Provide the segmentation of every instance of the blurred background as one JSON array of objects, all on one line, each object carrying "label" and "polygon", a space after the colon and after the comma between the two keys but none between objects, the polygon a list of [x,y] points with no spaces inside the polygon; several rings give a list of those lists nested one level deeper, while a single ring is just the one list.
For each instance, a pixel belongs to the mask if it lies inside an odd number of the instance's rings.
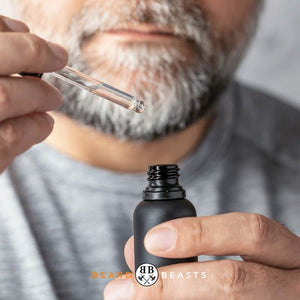
[{"label": "blurred background", "polygon": [[290,0],[286,1],[278,0],[266,0],[265,10],[260,21],[260,25],[256,36],[246,58],[242,64],[237,74],[238,79],[246,84],[263,89],[286,100],[300,108],[300,36],[299,29],[300,21],[300,4],[299,0]]},{"label": "blurred background", "polygon": [[[275,95],[283,99],[300,108],[300,36],[299,32],[300,18],[300,4],[299,0],[290,0],[286,1],[278,0],[265,0],[266,5],[262,16],[257,34],[249,51],[245,59],[237,73],[237,78],[248,85],[259,88]],[[11,15],[4,6],[1,0],[0,1],[0,14]]]}]

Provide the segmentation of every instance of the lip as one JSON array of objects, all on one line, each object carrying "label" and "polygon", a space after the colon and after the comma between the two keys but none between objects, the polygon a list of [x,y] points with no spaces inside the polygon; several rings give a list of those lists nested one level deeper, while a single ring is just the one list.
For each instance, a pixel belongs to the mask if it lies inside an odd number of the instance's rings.
[{"label": "lip", "polygon": [[123,39],[156,39],[177,38],[172,30],[165,28],[159,28],[154,26],[146,25],[139,25],[135,26],[132,26],[124,28],[119,28],[104,32],[104,34],[109,35],[116,38]]}]

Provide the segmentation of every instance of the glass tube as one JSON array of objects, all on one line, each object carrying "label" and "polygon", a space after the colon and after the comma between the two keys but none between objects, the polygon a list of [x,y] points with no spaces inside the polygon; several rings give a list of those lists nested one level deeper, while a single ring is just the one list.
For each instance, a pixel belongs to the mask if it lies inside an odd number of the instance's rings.
[{"label": "glass tube", "polygon": [[59,71],[50,73],[49,74],[66,82],[73,85],[86,90],[96,95],[106,99],[123,107],[129,110],[134,111],[138,113],[142,113],[145,108],[144,102],[138,100],[133,96],[129,94],[115,88],[107,84],[97,80],[89,76],[70,67],[66,66],[65,68]]}]

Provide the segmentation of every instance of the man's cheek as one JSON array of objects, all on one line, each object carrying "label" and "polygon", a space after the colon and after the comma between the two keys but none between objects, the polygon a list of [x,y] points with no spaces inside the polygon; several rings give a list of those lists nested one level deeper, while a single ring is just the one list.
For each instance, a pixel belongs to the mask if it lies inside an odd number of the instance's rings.
[{"label": "man's cheek", "polygon": [[206,17],[207,18],[212,29],[215,34],[225,34],[237,28],[239,28],[248,21],[248,17],[255,13],[257,7],[263,0],[246,0],[242,1],[238,0],[230,0],[226,1],[220,0],[198,0],[194,2],[199,5],[204,12]]}]

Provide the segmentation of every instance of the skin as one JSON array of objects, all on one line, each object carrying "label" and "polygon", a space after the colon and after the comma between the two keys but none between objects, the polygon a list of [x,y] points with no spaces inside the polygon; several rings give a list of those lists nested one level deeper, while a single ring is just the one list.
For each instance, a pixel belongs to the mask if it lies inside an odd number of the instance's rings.
[{"label": "skin", "polygon": [[34,35],[28,33],[28,27],[23,23],[6,18],[0,16],[0,56],[6,63],[1,65],[0,72],[0,172],[4,170],[14,158],[17,155],[25,151],[33,145],[42,141],[49,135],[53,127],[54,120],[46,112],[54,109],[60,106],[62,102],[62,97],[60,93],[57,89],[42,81],[34,78],[26,78],[10,77],[7,75],[22,72],[41,72],[58,70],[66,64],[68,56],[65,50],[60,46],[48,43]]},{"label": "skin", "polygon": [[[299,299],[300,293],[299,281],[300,277],[300,239],[281,224],[262,215],[246,213],[230,213],[222,215],[203,217],[182,218],[166,222],[156,226],[147,233],[144,243],[146,248],[151,254],[164,257],[175,258],[203,255],[239,255],[243,258],[244,262],[232,260],[211,261],[196,263],[189,263],[166,266],[159,268],[160,272],[175,273],[184,272],[206,272],[206,279],[176,279],[159,277],[158,281],[153,286],[145,288],[132,279],[116,279],[109,283],[104,293],[104,299],[108,300],[119,299],[126,300],[141,299],[145,300],[158,299],[195,300],[200,299],[241,299],[245,300],[256,299],[285,299],[294,300]],[[134,256],[133,237],[131,237],[125,245],[124,253],[128,265],[133,272],[134,269]]]},{"label": "skin", "polygon": [[[145,172],[149,164],[166,163],[175,163],[182,159],[192,152],[204,136],[212,117],[208,116],[183,132],[158,140],[147,143],[120,142],[119,140],[111,138],[79,125],[71,120],[57,113],[52,115],[55,120],[55,130],[47,140],[50,145],[73,158],[92,165],[117,171],[134,172]],[[57,31],[54,39],[62,43],[64,42],[63,36],[67,29],[72,19],[81,9],[85,1],[75,0],[66,0],[62,1],[56,0],[50,2],[46,2],[41,5],[40,1],[34,0],[26,1],[25,12],[23,19],[36,33],[42,33],[44,28],[51,28],[53,23],[53,19],[55,19]],[[241,3],[237,0],[230,0],[225,2],[221,0],[198,0],[213,25],[216,39],[218,35],[227,34],[237,27],[241,26],[247,16],[254,9],[255,0],[246,0]],[[89,41],[84,46],[85,53],[93,52],[93,47],[101,44],[102,48],[110,47],[120,39],[113,35],[105,34],[102,38]],[[188,58],[190,55],[186,44],[166,38],[165,40],[161,39],[155,42],[168,43],[172,43],[181,49],[182,53]],[[110,83],[118,86],[118,79]],[[22,1],[18,1],[18,5],[23,6]],[[39,22],[43,15],[43,25]],[[66,133],[65,126],[68,126],[68,133]],[[169,151],[169,149],[176,149],[176,151]],[[127,37],[128,40],[134,37]],[[105,149],[102,147],[105,143]]]},{"label": "skin", "polygon": [[[300,263],[300,239],[282,225],[261,215],[240,213],[234,213],[207,217],[187,218],[169,221],[150,230],[157,233],[163,228],[172,229],[170,234],[164,229],[162,235],[151,240],[149,232],[145,240],[145,246],[151,254],[169,257],[185,257],[203,254],[216,255],[241,255],[245,262],[237,262],[229,260],[176,265],[163,267],[161,271],[173,272],[196,271],[206,271],[208,275],[207,280],[190,280],[160,279],[153,287],[144,288],[131,279],[114,280],[109,283],[104,294],[105,300],[120,299],[254,299],[299,299]],[[188,155],[204,136],[212,119],[210,115],[180,133],[148,143],[139,143],[121,142],[113,138],[97,133],[92,129],[81,126],[70,119],[57,113],[52,113],[53,119],[46,112],[56,109],[61,103],[62,97],[56,89],[43,81],[35,78],[16,78],[8,75],[21,72],[48,72],[61,69],[67,62],[67,54],[61,46],[50,44],[27,31],[28,27],[23,23],[0,16],[0,56],[5,63],[0,63],[0,171],[4,170],[16,156],[47,137],[51,132],[55,120],[55,129],[47,141],[51,146],[68,155],[88,164],[113,170],[128,172],[144,172],[147,165],[158,163],[174,163]],[[57,0],[41,2],[36,0],[28,0],[25,5],[36,13],[24,15],[24,19],[35,32],[43,31],[40,24],[41,16],[45,16],[42,23],[50,27],[54,18],[57,30],[56,40],[63,42],[63,36],[71,19],[82,7],[85,1],[65,0]],[[236,27],[241,26],[254,7],[255,0],[199,0],[214,29],[216,40],[220,35],[233,33]],[[126,243],[125,256],[129,267],[134,271],[132,238]],[[155,244],[164,245],[172,241],[172,235],[176,240],[169,250],[155,249]],[[106,43],[113,43],[113,39],[107,35],[101,42]],[[161,38],[158,42],[170,42]],[[188,53],[187,49],[182,49],[183,53]],[[104,151],[104,145],[109,151]]]}]

